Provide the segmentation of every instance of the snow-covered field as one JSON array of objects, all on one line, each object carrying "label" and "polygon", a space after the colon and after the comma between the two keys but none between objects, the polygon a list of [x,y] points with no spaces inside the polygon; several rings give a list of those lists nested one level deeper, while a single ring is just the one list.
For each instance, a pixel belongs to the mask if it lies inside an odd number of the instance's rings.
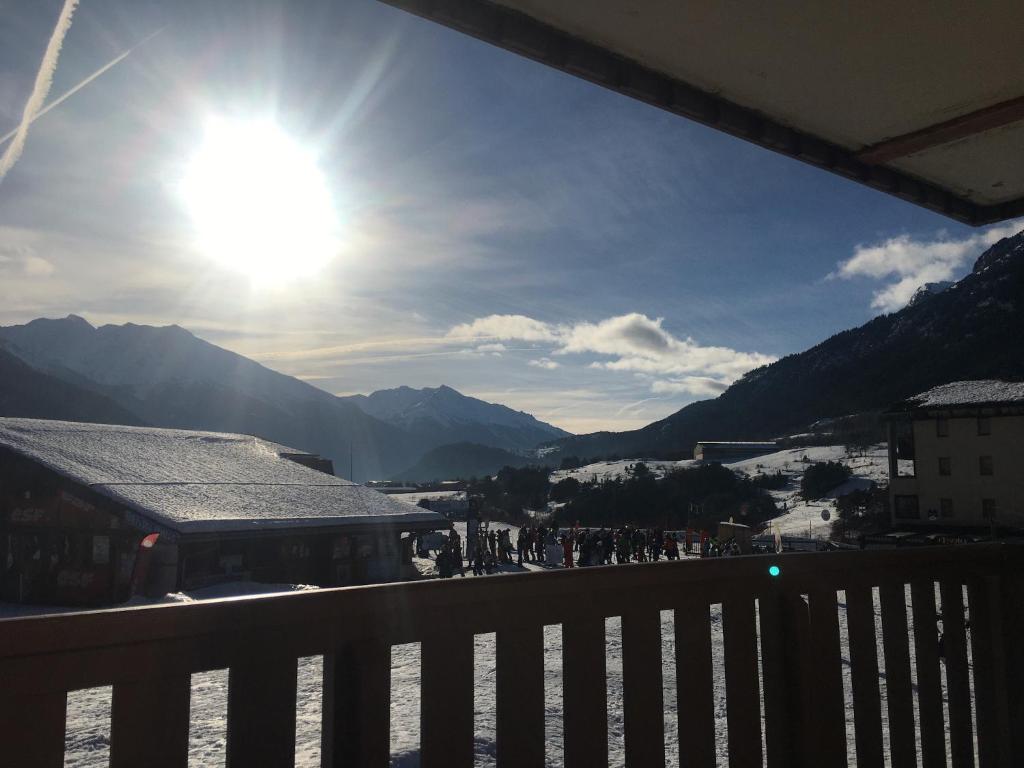
[{"label": "snow-covered field", "polygon": [[[856,489],[870,487],[871,483],[886,483],[888,476],[887,448],[884,444],[872,446],[865,451],[851,451],[841,445],[785,449],[769,454],[723,465],[747,476],[780,472],[787,477],[787,485],[782,489],[769,492],[780,508],[785,504],[786,512],[773,520],[773,526],[786,535],[828,537],[831,523],[823,521],[820,514],[824,510],[833,511],[833,499]],[[692,460],[660,461],[636,458],[617,461],[598,462],[575,469],[552,472],[550,480],[553,484],[571,476],[581,482],[596,482],[629,476],[627,468],[642,462],[657,476],[662,476],[676,469],[696,466],[700,463]],[[853,473],[850,479],[822,500],[807,503],[799,497],[800,482],[805,468],[811,462],[838,461],[850,467]]]},{"label": "snow-covered field", "polygon": [[[395,646],[392,653],[392,765],[404,768],[418,765],[420,697],[420,657],[418,645]],[[225,763],[227,672],[223,670],[193,675],[189,764],[195,766],[217,766]],[[110,687],[70,693],[68,701],[67,750],[65,765],[82,768],[109,764]],[[296,766],[319,766],[322,658],[314,657],[298,660]],[[475,645],[476,696],[475,705],[477,766],[495,765],[495,648],[493,635],[479,635]],[[545,693],[547,760],[549,766],[562,766],[561,626],[545,627]],[[606,621],[608,717],[611,766],[624,764],[621,635],[619,619],[613,618]],[[673,618],[671,612],[662,612],[665,739],[669,766],[680,766],[679,756]],[[720,606],[712,605],[710,614],[715,692],[715,710],[719,765],[727,765],[727,736],[724,650]],[[851,764],[855,761],[854,733],[849,652],[844,594],[839,592],[839,609],[848,750]],[[884,652],[879,635],[880,686],[883,698],[883,728],[887,734],[886,682],[884,670]],[[881,626],[876,595],[876,628]],[[912,631],[910,657],[914,659]],[[916,672],[911,670],[916,688]]]},{"label": "snow-covered field", "polygon": [[583,466],[575,469],[559,470],[552,472],[549,481],[553,484],[570,477],[574,478],[580,482],[597,482],[629,476],[628,468],[638,463],[643,463],[655,475],[661,477],[675,469],[696,465],[694,461],[690,460],[674,461],[664,461],[649,459],[638,458],[615,461],[602,461]]},{"label": "snow-covered field", "polygon": [[[884,444],[872,446],[864,451],[851,451],[840,445],[788,449],[742,461],[723,465],[735,471],[751,477],[761,473],[770,475],[780,471],[789,480],[783,489],[768,491],[780,509],[785,505],[786,512],[772,520],[773,530],[779,530],[783,535],[829,536],[830,523],[822,520],[821,513],[824,509],[834,513],[833,499],[857,489],[870,487],[872,483],[888,483],[888,459],[887,448]],[[838,461],[852,469],[852,475],[845,483],[829,493],[825,499],[807,502],[799,496],[800,483],[805,467],[813,462]]]},{"label": "snow-covered field", "polygon": [[391,498],[397,501],[402,501],[416,506],[422,499],[437,500],[464,500],[466,496],[465,491],[429,491],[427,492],[411,492],[390,494]]}]

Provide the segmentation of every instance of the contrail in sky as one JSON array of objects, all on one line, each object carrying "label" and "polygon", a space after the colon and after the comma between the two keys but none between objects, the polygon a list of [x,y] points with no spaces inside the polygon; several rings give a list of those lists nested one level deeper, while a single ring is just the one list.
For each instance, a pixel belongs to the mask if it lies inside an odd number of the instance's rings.
[{"label": "contrail in sky", "polygon": [[78,0],[65,0],[61,13],[48,43],[30,95],[24,108],[21,122],[16,130],[12,141],[0,159],[0,183],[23,152],[29,126],[36,115],[43,106],[50,88],[64,38],[71,24],[73,13],[78,4]]},{"label": "contrail in sky", "polygon": [[[55,99],[40,110],[32,117],[30,122],[34,122],[51,110],[59,105],[124,59],[135,50],[162,32],[165,26],[149,35],[130,48],[125,51]],[[0,146],[16,135],[19,129],[17,128],[0,137]]]}]

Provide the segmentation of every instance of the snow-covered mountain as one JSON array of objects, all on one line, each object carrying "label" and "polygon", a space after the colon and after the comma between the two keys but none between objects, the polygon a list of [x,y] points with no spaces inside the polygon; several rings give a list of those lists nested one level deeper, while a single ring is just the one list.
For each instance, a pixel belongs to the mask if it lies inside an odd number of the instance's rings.
[{"label": "snow-covered mountain", "polygon": [[10,359],[0,359],[0,374],[0,415],[138,423],[156,426],[256,434],[270,440],[317,453],[333,460],[338,474],[361,480],[385,478],[411,466],[426,452],[441,445],[467,441],[502,449],[528,450],[543,441],[564,437],[567,433],[517,411],[464,396],[449,387],[426,390],[386,390],[367,397],[341,398],[205,341],[177,326],[156,327],[130,324],[95,327],[79,316],[71,315],[62,319],[37,319],[23,325],[0,327],[0,349]]},{"label": "snow-covered mountain", "polygon": [[[60,319],[38,319],[24,325],[0,328],[0,339],[7,350],[37,371],[116,402],[143,423],[158,426],[256,434],[273,441],[315,452],[334,460],[338,473],[347,476],[353,463],[357,479],[380,478],[411,464],[426,448],[400,430],[365,414],[361,409],[315,387],[209,343],[176,326],[107,325],[97,328],[75,315]],[[350,449],[356,459],[350,463]]]},{"label": "snow-covered mountain", "polygon": [[470,442],[507,449],[531,449],[541,442],[568,436],[567,432],[537,419],[529,414],[462,394],[450,387],[444,385],[434,388],[415,389],[406,386],[343,398],[357,405],[366,413],[390,424],[419,435],[425,440],[436,440],[436,445],[460,442]]}]

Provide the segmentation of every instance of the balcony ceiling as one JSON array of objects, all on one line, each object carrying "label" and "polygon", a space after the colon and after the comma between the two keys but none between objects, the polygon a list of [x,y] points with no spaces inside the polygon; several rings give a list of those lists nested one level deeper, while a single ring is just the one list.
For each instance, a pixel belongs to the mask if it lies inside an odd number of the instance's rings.
[{"label": "balcony ceiling", "polygon": [[769,3],[657,0],[383,0],[391,4],[631,96],[971,224],[983,224],[1024,214],[1024,58],[1020,45],[1024,5],[1008,0],[981,0],[972,4],[877,0],[838,4],[791,0]]}]

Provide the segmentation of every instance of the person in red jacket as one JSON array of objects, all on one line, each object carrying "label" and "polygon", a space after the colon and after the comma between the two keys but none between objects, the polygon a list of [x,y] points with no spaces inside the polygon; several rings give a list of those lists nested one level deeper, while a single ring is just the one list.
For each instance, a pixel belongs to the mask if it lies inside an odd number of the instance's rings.
[{"label": "person in red jacket", "polygon": [[568,568],[573,568],[573,546],[571,538],[567,535],[563,535],[561,538],[561,542],[563,550],[564,567]]}]

